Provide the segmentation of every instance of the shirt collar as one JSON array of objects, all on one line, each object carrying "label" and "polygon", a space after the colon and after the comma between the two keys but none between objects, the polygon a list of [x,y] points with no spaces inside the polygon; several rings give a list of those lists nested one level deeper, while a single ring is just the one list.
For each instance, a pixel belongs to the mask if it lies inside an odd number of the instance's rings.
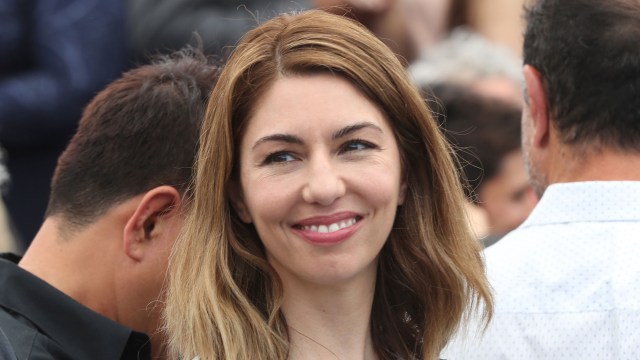
[{"label": "shirt collar", "polygon": [[615,221],[619,222],[628,221],[640,221],[640,181],[588,181],[586,182],[556,183],[549,186],[545,191],[542,197],[528,218],[520,227],[591,221]]},{"label": "shirt collar", "polygon": [[82,305],[34,275],[17,266],[18,256],[11,254],[0,254],[0,288],[5,290],[0,292],[0,305],[9,309],[25,317],[37,326],[40,330],[66,350],[73,358],[86,359],[150,359],[150,353],[149,338],[144,334],[133,331],[97,313]]}]

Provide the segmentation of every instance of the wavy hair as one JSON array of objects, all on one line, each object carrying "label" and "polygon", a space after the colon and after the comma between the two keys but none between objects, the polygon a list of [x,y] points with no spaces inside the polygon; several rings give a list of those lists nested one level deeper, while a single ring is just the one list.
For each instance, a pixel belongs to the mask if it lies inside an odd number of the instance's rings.
[{"label": "wavy hair", "polygon": [[281,281],[266,259],[264,249],[253,225],[243,223],[232,208],[229,189],[238,181],[238,145],[256,101],[278,78],[294,75],[330,72],[350,81],[383,110],[395,132],[408,189],[406,203],[399,208],[392,231],[380,254],[371,319],[371,330],[375,349],[380,359],[434,359],[463,320],[477,311],[488,320],[492,314],[492,302],[478,245],[468,227],[463,207],[463,194],[452,153],[421,96],[408,79],[400,62],[385,45],[357,22],[316,10],[294,15],[280,15],[246,34],[224,68],[210,98],[201,135],[193,191],[194,197],[184,230],[171,255],[165,319],[170,347],[184,359],[286,359],[289,352],[288,329],[281,308],[283,293]]}]

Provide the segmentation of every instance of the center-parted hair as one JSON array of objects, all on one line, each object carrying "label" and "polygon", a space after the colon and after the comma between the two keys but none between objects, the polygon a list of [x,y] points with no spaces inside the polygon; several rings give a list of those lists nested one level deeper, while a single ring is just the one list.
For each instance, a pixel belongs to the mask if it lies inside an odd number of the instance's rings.
[{"label": "center-parted hair", "polygon": [[524,63],[532,65],[540,71],[547,96],[554,126],[559,130],[561,140],[568,144],[575,144],[588,142],[624,151],[640,151],[640,0],[537,0],[526,12],[527,27],[524,39]]},{"label": "center-parted hair", "polygon": [[109,85],[92,100],[85,110],[76,133],[59,159],[53,178],[47,216],[60,215],[73,228],[87,225],[118,203],[160,185],[172,185],[184,194],[190,181],[201,124],[208,97],[219,72],[219,68],[211,63],[199,49],[187,48],[179,52],[158,58],[152,63],[129,71]]},{"label": "center-parted hair", "polygon": [[288,327],[281,309],[283,294],[281,280],[266,259],[264,248],[253,225],[242,222],[231,206],[230,188],[239,182],[238,165],[238,147],[256,102],[278,78],[308,74],[331,73],[352,83],[382,110],[394,131],[402,161],[403,175],[408,185],[406,202],[398,210],[392,231],[380,254],[371,319],[371,328],[374,347],[380,359],[434,359],[464,318],[481,305],[485,316],[491,317],[492,303],[478,244],[469,229],[463,207],[463,195],[451,151],[417,90],[408,79],[402,65],[388,48],[361,25],[345,18],[320,11],[311,11],[295,15],[283,15],[267,22],[246,34],[227,63],[212,94],[204,121],[196,168],[192,208],[170,260],[165,321],[171,348],[184,359],[286,359],[289,351]]}]

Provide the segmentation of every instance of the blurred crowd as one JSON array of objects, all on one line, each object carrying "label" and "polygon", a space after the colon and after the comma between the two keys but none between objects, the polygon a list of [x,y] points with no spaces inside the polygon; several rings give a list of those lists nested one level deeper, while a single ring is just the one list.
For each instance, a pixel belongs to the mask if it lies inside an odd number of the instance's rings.
[{"label": "blurred crowd", "polygon": [[[640,269],[639,265],[640,181],[640,5],[637,0],[57,0],[0,0],[0,358],[20,359],[51,354],[55,358],[137,359],[170,358],[171,351],[197,358],[237,358],[262,348],[266,359],[303,357],[312,349],[341,358],[327,346],[293,327],[300,323],[334,345],[380,359],[443,357],[450,359],[637,359],[640,355]],[[346,317],[360,337],[350,343],[336,335]],[[366,210],[331,207],[338,198],[356,199]],[[333,157],[347,164],[338,171],[320,161]],[[361,112],[369,115],[355,124],[344,119]]]},{"label": "blurred crowd", "polygon": [[[15,0],[5,0],[0,5],[0,137],[6,176],[1,177],[5,211],[0,212],[4,249],[24,251],[38,230],[47,206],[50,182],[57,159],[73,133],[84,107],[97,92],[127,69],[147,63],[152,56],[177,50],[188,44],[201,46],[207,54],[223,63],[237,42],[246,31],[280,13],[317,8],[354,18],[364,24],[390,47],[405,64],[418,85],[424,89],[426,101],[440,103],[442,114],[446,118],[447,106],[432,89],[450,85],[474,90],[473,97],[487,97],[520,106],[521,77],[519,56],[521,44],[520,1],[502,0],[357,0],[271,1],[135,0],[107,2],[92,0],[22,2]],[[506,226],[494,223],[503,213],[518,212],[508,216],[521,220],[526,216],[526,204],[516,211],[519,202],[531,202],[530,197],[511,194],[477,196],[483,185],[501,172],[493,169],[487,173],[481,170],[471,174],[470,209],[480,237],[494,239],[517,226],[518,221],[510,220]],[[501,169],[502,157],[489,160],[481,159],[482,164],[463,162],[462,166],[467,177],[470,168],[483,168],[485,160],[496,164],[491,168]],[[509,191],[523,193],[522,186],[514,184]],[[516,163],[513,170],[522,178],[521,165]],[[473,148],[465,153],[479,159]],[[468,137],[477,138],[468,124]],[[460,120],[472,125],[473,118]]]}]

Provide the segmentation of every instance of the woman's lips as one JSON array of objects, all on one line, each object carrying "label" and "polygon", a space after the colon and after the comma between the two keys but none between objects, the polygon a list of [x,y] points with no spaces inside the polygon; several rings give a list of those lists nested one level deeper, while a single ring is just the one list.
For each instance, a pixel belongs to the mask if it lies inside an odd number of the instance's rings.
[{"label": "woman's lips", "polygon": [[292,227],[295,232],[305,239],[314,244],[325,245],[331,245],[343,242],[353,235],[353,234],[360,226],[361,216],[355,213],[349,212],[343,212],[337,214],[308,218],[296,224]]}]

